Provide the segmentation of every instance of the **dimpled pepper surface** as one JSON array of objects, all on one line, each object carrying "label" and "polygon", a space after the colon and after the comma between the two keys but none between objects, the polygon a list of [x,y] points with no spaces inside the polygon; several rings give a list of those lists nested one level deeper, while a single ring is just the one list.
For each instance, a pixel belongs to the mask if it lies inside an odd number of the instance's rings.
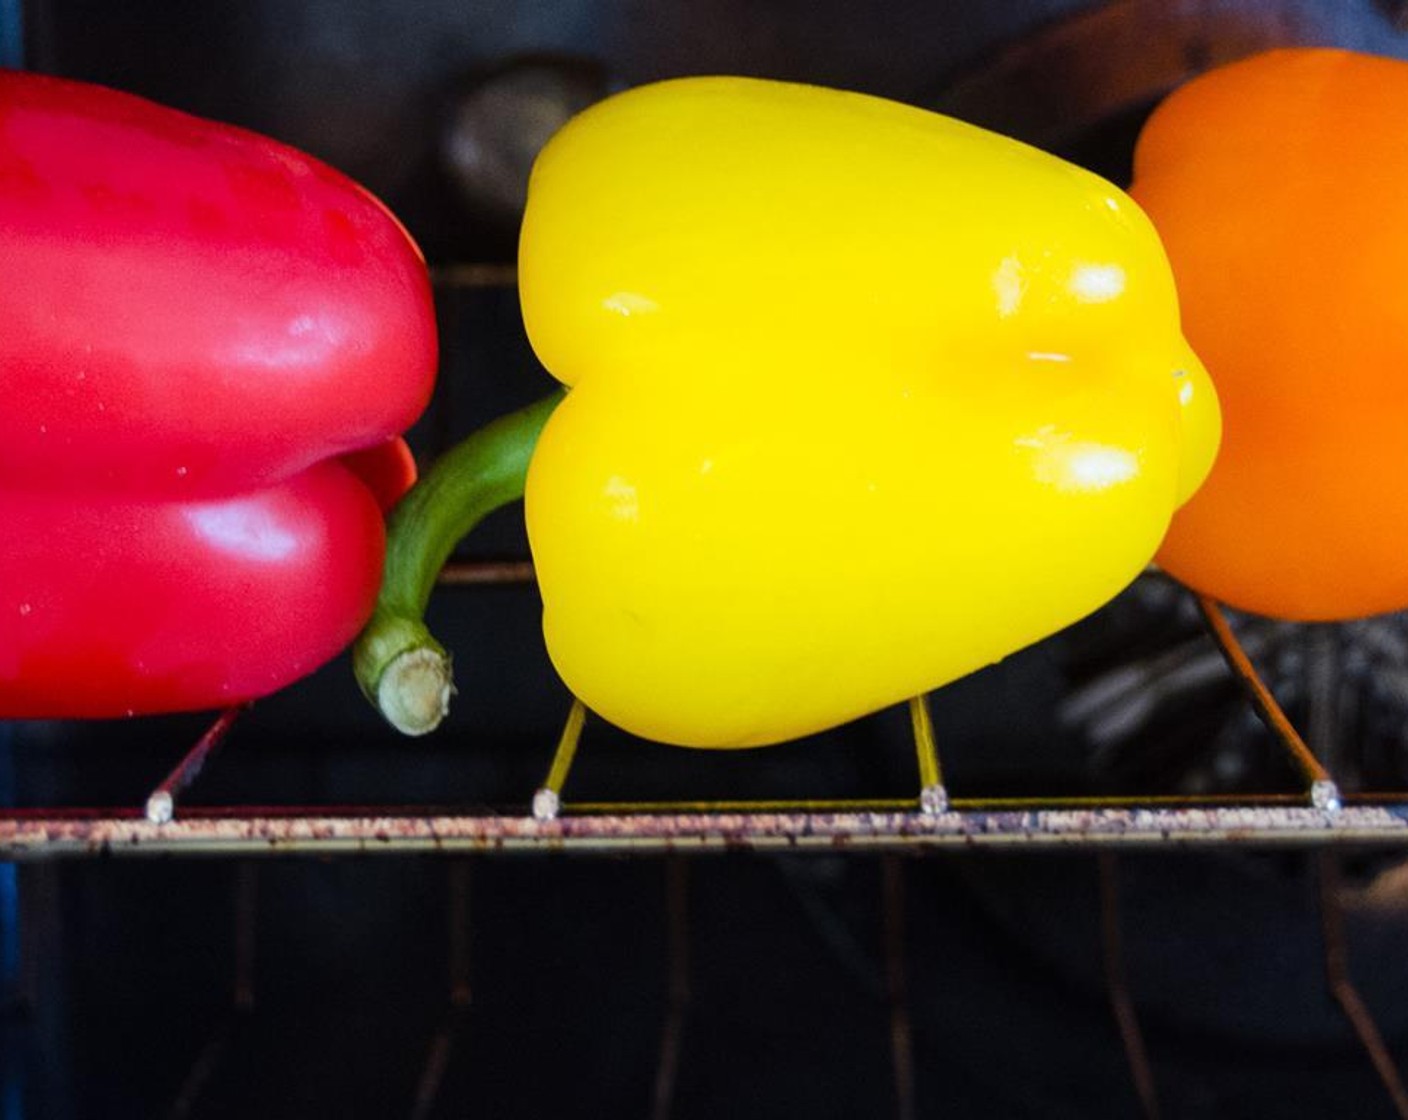
[{"label": "dimpled pepper surface", "polygon": [[1182,293],[1189,335],[1207,363],[1226,411],[1226,443],[1207,484],[1176,518],[1159,556],[1163,568],[1200,591],[1247,611],[1300,620],[1350,618],[1408,607],[1408,532],[1401,512],[1408,507],[1408,288],[1403,279],[1408,250],[1408,114],[1408,63],[1349,51],[1308,47],[1267,52],[1215,70],[1181,87],[1157,109],[1139,138],[1133,191],[1161,231]]},{"label": "dimpled pepper surface", "polygon": [[1200,483],[1216,454],[1220,413],[1206,373],[1182,336],[1173,279],[1154,229],[1131,199],[1097,176],[1007,138],[925,111],[858,94],[752,79],[700,78],[646,85],[589,108],[548,143],[533,172],[520,252],[521,299],[531,342],[546,367],[571,390],[547,422],[527,471],[526,514],[551,659],[569,688],[600,715],[639,736],[692,747],[767,745],[839,724],[964,676],[1081,618],[1122,590],[1151,560],[1174,510]]}]

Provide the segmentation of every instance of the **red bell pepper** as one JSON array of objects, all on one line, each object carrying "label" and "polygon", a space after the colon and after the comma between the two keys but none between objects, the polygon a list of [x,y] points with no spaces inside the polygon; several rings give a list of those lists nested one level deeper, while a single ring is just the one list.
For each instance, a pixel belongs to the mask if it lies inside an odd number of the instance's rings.
[{"label": "red bell pepper", "polygon": [[0,72],[0,570],[0,715],[60,717],[201,709],[261,696],[287,685],[332,658],[353,638],[372,610],[385,549],[381,512],[409,486],[415,467],[400,437],[429,402],[437,359],[434,311],[425,262],[407,232],[367,190],[318,161],[264,137],[92,85],[22,73]]}]

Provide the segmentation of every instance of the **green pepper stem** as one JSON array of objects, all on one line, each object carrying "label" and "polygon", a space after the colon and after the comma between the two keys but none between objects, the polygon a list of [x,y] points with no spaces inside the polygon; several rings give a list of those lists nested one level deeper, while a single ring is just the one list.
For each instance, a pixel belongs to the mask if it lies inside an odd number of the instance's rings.
[{"label": "green pepper stem", "polygon": [[422,735],[434,730],[445,717],[454,690],[450,655],[428,630],[423,619],[436,579],[458,543],[488,514],[523,496],[528,466],[543,426],[565,394],[561,389],[530,406],[502,417],[477,431],[437,459],[393,510],[388,521],[386,557],[381,587],[373,615],[352,648],[353,669],[362,691],[392,725],[407,735]]}]

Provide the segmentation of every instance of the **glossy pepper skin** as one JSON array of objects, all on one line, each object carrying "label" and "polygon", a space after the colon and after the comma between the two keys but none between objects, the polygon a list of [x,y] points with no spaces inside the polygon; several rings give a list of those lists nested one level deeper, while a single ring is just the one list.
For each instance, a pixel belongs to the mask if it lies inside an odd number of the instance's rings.
[{"label": "glossy pepper skin", "polygon": [[434,383],[436,338],[427,272],[419,250],[381,203],[341,174],[272,140],[92,85],[23,73],[0,74],[0,481],[0,716],[110,716],[219,706],[267,694],[314,670],[350,642],[371,611],[385,547],[382,510],[412,483],[415,465],[399,435],[422,412]]},{"label": "glossy pepper skin", "polygon": [[187,500],[105,496],[54,501],[52,492],[0,490],[0,520],[25,531],[7,534],[0,551],[0,709],[6,717],[105,717],[220,706],[268,694],[317,668],[352,640],[367,614],[378,585],[384,533],[380,508],[360,480],[338,462],[319,463],[281,483],[229,497]]},{"label": "glossy pepper skin", "polygon": [[867,96],[761,80],[717,78],[669,81],[614,96],[574,118],[541,152],[532,175],[518,262],[524,319],[536,354],[569,391],[542,428],[526,470],[526,522],[543,601],[546,647],[565,684],[593,711],[641,737],[691,747],[748,747],[801,737],[937,687],[1047,635],[1102,605],[1144,569],[1176,505],[1196,488],[1216,452],[1218,408],[1200,363],[1181,337],[1174,286],[1156,234],[1136,205],[1109,184],[1047,154],[954,120]]},{"label": "glossy pepper skin", "polygon": [[1233,63],[1188,82],[1156,109],[1138,141],[1132,191],[1160,230],[1179,284],[1188,335],[1207,364],[1225,411],[1225,445],[1207,484],[1177,515],[1157,560],[1170,573],[1205,594],[1245,610],[1297,620],[1348,618],[1408,607],[1408,442],[1403,438],[1408,402],[1408,289],[1402,281],[1408,246],[1408,205],[1401,187],[1408,175],[1408,63],[1334,49],[1286,49]]}]

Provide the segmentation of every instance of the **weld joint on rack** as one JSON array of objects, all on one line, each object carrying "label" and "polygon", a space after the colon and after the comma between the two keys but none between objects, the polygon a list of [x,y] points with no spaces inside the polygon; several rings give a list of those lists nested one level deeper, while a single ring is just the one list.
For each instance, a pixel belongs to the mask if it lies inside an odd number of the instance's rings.
[{"label": "weld joint on rack", "polygon": [[1310,796],[1313,807],[1330,815],[1339,814],[1345,805],[1337,782],[1331,779],[1318,779],[1311,784]]},{"label": "weld joint on rack", "polygon": [[945,786],[941,784],[936,784],[923,787],[920,794],[920,804],[921,812],[928,816],[937,816],[948,811],[951,804],[950,798]]},{"label": "weld joint on rack", "polygon": [[535,792],[532,800],[531,811],[533,818],[537,821],[545,823],[556,820],[560,814],[561,806],[560,795],[555,790],[544,787]]}]

